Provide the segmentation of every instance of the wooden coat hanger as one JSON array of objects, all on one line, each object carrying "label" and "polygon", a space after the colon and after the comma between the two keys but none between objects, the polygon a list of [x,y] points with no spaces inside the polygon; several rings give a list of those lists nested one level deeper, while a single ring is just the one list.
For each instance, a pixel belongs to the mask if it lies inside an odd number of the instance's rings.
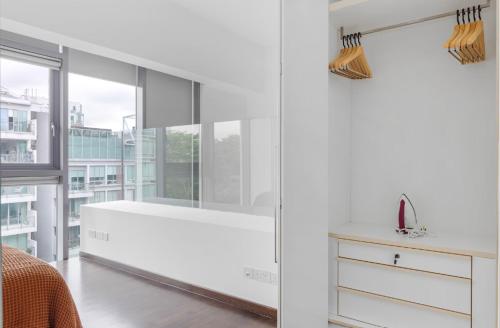
[{"label": "wooden coat hanger", "polygon": [[360,41],[361,33],[352,34],[342,39],[344,48],[339,53],[337,57],[330,63],[329,67],[332,72],[341,76],[353,79],[362,79],[371,78],[372,74],[370,69],[362,46]]},{"label": "wooden coat hanger", "polygon": [[[485,59],[484,42],[484,25],[481,18],[481,6],[478,6],[477,10],[479,15],[479,22],[476,18],[476,7],[474,6],[472,10],[474,22],[471,19],[471,8],[459,10],[457,10],[457,24],[454,28],[452,35],[443,46],[448,49],[449,53],[462,64],[476,63]],[[466,12],[467,14],[467,24],[465,20]],[[460,15],[462,20],[460,24]]]}]

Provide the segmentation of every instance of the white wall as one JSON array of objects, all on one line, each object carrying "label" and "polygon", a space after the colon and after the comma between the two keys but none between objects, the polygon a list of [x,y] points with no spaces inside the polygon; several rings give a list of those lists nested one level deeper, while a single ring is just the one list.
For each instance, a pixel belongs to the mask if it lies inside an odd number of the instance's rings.
[{"label": "white wall", "polygon": [[[262,82],[268,72],[266,51],[265,47],[242,37],[221,24],[216,24],[202,16],[172,1],[157,1],[153,0],[137,1],[133,0],[105,1],[90,0],[85,2],[57,0],[37,1],[29,0],[3,1],[1,11],[2,18],[60,34],[60,40],[51,40],[55,37],[42,32],[38,37],[45,36],[51,38],[50,42],[68,43],[67,37],[92,44],[98,45],[171,67],[175,76],[181,70],[203,77],[220,81],[256,91],[264,90]],[[9,21],[3,21],[2,28],[9,29],[16,26]],[[79,50],[90,51],[90,49],[79,49],[77,44],[64,44]],[[254,23],[269,25],[267,21]]]},{"label": "white wall", "polygon": [[327,327],[328,321],[328,127],[328,0],[291,0],[283,2],[283,51],[282,170],[282,195],[283,205],[281,235],[282,256],[281,261],[282,278],[281,303],[281,325],[286,328]]},{"label": "white wall", "polygon": [[[351,200],[350,196],[351,188],[351,94],[352,83],[351,80],[338,78],[334,75],[330,73],[329,80],[329,173],[329,207],[330,229],[340,224],[350,221]],[[338,33],[338,29],[336,25],[330,23],[330,58],[334,58],[338,52],[339,46],[337,41],[339,37]]]},{"label": "white wall", "polygon": [[[123,201],[86,205],[81,207],[81,251],[184,282],[276,308],[278,286],[247,279],[244,275],[244,268],[249,267],[277,273],[277,265],[274,261],[274,222],[272,218],[235,213],[177,207],[165,205]],[[89,238],[89,229],[109,233],[109,241],[105,241]]]},{"label": "white wall", "polygon": [[[351,146],[351,160],[350,217],[352,221],[395,225],[400,194],[406,191],[414,203],[420,223],[427,225],[430,231],[459,231],[474,234],[494,234],[496,225],[497,159],[497,127],[495,41],[495,21],[494,10],[488,9],[482,13],[486,26],[487,62],[462,66],[441,47],[450,36],[454,22],[453,18],[439,20],[367,36],[362,41],[375,77],[370,80],[352,81],[350,96],[351,126],[350,138],[347,131],[340,139]],[[341,153],[335,133],[330,136],[330,158],[338,164],[331,164],[332,176],[346,173],[344,161],[336,159],[336,154]],[[345,210],[341,207],[332,211],[331,226],[342,221]],[[333,116],[339,116],[348,105],[331,102]],[[330,84],[330,94],[338,93],[341,77],[334,76]],[[346,196],[332,192],[331,203],[344,202]],[[338,131],[337,122],[333,119],[329,128]]]}]

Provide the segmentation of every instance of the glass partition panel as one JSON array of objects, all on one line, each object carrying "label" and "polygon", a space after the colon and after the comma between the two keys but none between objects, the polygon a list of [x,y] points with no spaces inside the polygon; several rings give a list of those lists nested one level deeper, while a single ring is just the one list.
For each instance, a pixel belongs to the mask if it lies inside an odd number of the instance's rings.
[{"label": "glass partition panel", "polygon": [[275,207],[277,152],[277,122],[273,116],[240,120],[222,121],[142,130],[138,138],[140,146],[138,148],[138,168],[132,165],[126,169],[126,180],[137,183],[137,200],[165,204],[246,213],[274,217]]}]

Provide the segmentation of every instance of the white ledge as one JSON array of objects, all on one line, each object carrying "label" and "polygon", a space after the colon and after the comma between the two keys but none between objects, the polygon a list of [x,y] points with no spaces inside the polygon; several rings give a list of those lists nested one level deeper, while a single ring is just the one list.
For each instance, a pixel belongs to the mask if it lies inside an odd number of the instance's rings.
[{"label": "white ledge", "polygon": [[376,243],[391,246],[419,249],[446,253],[495,259],[497,258],[497,243],[494,237],[488,236],[474,236],[462,234],[444,233],[437,233],[431,232],[426,236],[414,238],[409,238],[404,235],[397,234],[394,227],[379,225],[359,223],[348,223],[332,230],[329,234],[330,237],[365,242]]}]

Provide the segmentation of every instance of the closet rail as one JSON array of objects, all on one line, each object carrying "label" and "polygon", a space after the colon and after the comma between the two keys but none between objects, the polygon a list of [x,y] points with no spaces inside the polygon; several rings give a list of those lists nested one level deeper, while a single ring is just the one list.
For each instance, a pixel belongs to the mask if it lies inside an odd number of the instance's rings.
[{"label": "closet rail", "polygon": [[[454,16],[456,15],[456,11],[451,11],[449,12],[443,13],[435,15],[417,19],[411,20],[404,22],[396,24],[372,29],[360,32],[362,36],[365,36],[371,34],[380,32],[399,28],[417,24],[442,18]],[[485,9],[491,7],[492,0],[487,0],[485,4],[481,5],[481,8]],[[342,26],[340,29],[341,39],[344,35],[344,29]]]}]

